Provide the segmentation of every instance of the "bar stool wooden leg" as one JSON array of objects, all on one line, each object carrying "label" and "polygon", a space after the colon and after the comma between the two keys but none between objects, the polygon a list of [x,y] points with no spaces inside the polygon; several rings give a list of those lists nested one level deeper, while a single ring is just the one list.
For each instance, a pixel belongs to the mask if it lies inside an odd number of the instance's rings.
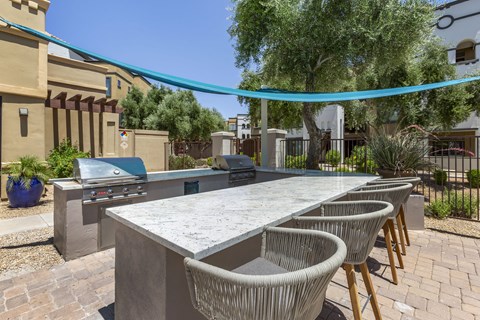
[{"label": "bar stool wooden leg", "polygon": [[376,320],[381,320],[382,318],[376,294],[370,275],[367,264],[365,261],[364,263],[360,264],[360,268],[362,275],[367,291],[367,293],[371,296],[370,299],[370,303],[372,307],[375,317]]},{"label": "bar stool wooden leg", "polygon": [[355,320],[362,320],[360,303],[358,295],[358,286],[357,288],[355,273],[353,265],[347,264],[344,265],[344,269],[346,272],[347,280],[349,291],[352,307],[353,314]]},{"label": "bar stool wooden leg", "polygon": [[387,250],[392,276],[392,280],[394,284],[398,284],[398,278],[395,263],[392,246],[392,242],[390,232],[390,230],[386,222],[383,227],[384,235],[387,248]]},{"label": "bar stool wooden leg", "polygon": [[404,207],[405,205],[406,204],[402,205],[400,209],[400,213],[399,213],[401,218],[404,230],[405,237],[407,246],[410,246],[410,242],[407,225],[406,226],[405,211]]},{"label": "bar stool wooden leg", "polygon": [[399,264],[400,269],[404,269],[404,265],[402,255],[399,246],[399,242],[396,233],[393,221],[392,219],[388,219],[387,222],[388,225],[391,232],[392,241],[395,245],[395,250]]},{"label": "bar stool wooden leg", "polygon": [[404,255],[406,255],[406,249],[404,233],[404,226],[401,219],[400,214],[398,214],[396,218],[397,226],[399,234],[401,247],[401,253]]}]

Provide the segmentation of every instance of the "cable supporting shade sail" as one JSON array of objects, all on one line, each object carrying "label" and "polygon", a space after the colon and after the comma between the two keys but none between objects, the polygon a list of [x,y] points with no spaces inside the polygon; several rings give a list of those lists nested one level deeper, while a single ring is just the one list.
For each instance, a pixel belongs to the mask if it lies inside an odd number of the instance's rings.
[{"label": "cable supporting shade sail", "polygon": [[325,93],[313,93],[287,92],[275,90],[270,90],[250,91],[204,83],[161,73],[130,65],[72,45],[54,37],[22,25],[17,24],[0,17],[0,21],[2,21],[9,26],[16,28],[33,36],[59,45],[77,52],[105,62],[153,80],[185,89],[214,94],[221,94],[241,96],[245,97],[272,100],[296,102],[336,102],[387,97],[412,93],[447,87],[480,80],[480,76],[447,81],[435,83],[404,87],[374,90],[351,92]]}]

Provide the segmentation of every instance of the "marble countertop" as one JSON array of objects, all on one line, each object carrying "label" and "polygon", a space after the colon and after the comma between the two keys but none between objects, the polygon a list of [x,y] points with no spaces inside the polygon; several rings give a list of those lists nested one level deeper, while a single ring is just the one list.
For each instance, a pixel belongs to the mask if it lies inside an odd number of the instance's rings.
[{"label": "marble countertop", "polygon": [[299,176],[279,180],[214,191],[167,199],[147,202],[107,209],[107,215],[181,255],[198,259],[202,259],[262,232],[264,226],[275,226],[290,220],[292,216],[301,215],[319,207],[320,203],[337,198],[349,191],[377,178],[376,176]]}]

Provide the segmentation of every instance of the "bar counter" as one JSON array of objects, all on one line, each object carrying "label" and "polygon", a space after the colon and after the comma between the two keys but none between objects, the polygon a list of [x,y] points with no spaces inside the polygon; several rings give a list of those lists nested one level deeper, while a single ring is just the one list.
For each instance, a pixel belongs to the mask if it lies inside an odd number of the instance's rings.
[{"label": "bar counter", "polygon": [[318,209],[321,203],[339,198],[349,191],[377,178],[373,176],[310,176],[306,175],[237,187],[107,209],[107,214],[116,221],[115,319],[204,319],[192,306],[186,282],[183,261],[184,257],[191,257],[230,270],[239,266],[258,256],[260,252],[261,234],[264,227],[271,226],[287,225],[293,216],[308,214]]}]

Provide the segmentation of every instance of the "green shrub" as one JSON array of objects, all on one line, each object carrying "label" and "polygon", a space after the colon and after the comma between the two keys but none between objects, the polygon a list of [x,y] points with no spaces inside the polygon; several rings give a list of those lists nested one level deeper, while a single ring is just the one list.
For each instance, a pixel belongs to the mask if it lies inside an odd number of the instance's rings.
[{"label": "green shrub", "polygon": [[207,159],[197,159],[196,162],[196,166],[198,167],[202,167],[207,166]]},{"label": "green shrub", "polygon": [[[345,164],[351,166],[356,166],[356,172],[361,173],[366,173],[375,174],[375,168],[377,167],[376,163],[372,160],[372,156],[370,148],[363,146],[355,146],[352,151],[351,156],[345,159]],[[365,160],[366,157],[366,162]]]},{"label": "green shrub", "polygon": [[196,167],[196,162],[194,158],[188,155],[184,155],[180,156],[170,155],[169,160],[169,170],[177,170],[188,169],[192,169]]},{"label": "green shrub", "polygon": [[83,152],[79,150],[77,146],[72,144],[69,139],[64,139],[57,147],[51,150],[49,155],[47,158],[47,162],[50,167],[54,177],[59,178],[73,177],[73,160],[77,158],[90,158],[90,152]]},{"label": "green shrub", "polygon": [[208,157],[210,158],[207,158],[207,165],[211,167],[213,165],[213,161],[212,157]]},{"label": "green shrub", "polygon": [[448,176],[446,171],[439,169],[438,169],[433,172],[433,176],[436,184],[438,185],[442,185],[443,187],[447,181]]},{"label": "green shrub", "polygon": [[480,185],[480,170],[469,170],[467,173],[467,179],[471,187],[478,188]]},{"label": "green shrub", "polygon": [[335,167],[340,163],[341,159],[341,155],[339,151],[335,150],[329,150],[326,154],[326,155],[325,159],[327,163]]},{"label": "green shrub", "polygon": [[427,212],[437,217],[442,219],[447,217],[451,215],[462,217],[470,218],[474,217],[477,211],[479,203],[478,199],[476,197],[472,197],[468,194],[458,193],[450,191],[444,195],[443,199],[437,199],[431,202],[427,207]]},{"label": "green shrub", "polygon": [[285,166],[286,168],[305,169],[306,167],[306,160],[307,156],[305,155],[302,155],[298,156],[288,156],[286,157]]},{"label": "green shrub", "polygon": [[450,192],[448,196],[448,201],[452,214],[456,216],[471,218],[475,215],[478,209],[479,202],[477,198],[467,194],[460,193]]},{"label": "green shrub", "polygon": [[430,203],[426,208],[427,212],[434,216],[438,218],[443,219],[449,216],[452,212],[450,204],[448,201],[442,201],[441,199],[437,199]]}]

